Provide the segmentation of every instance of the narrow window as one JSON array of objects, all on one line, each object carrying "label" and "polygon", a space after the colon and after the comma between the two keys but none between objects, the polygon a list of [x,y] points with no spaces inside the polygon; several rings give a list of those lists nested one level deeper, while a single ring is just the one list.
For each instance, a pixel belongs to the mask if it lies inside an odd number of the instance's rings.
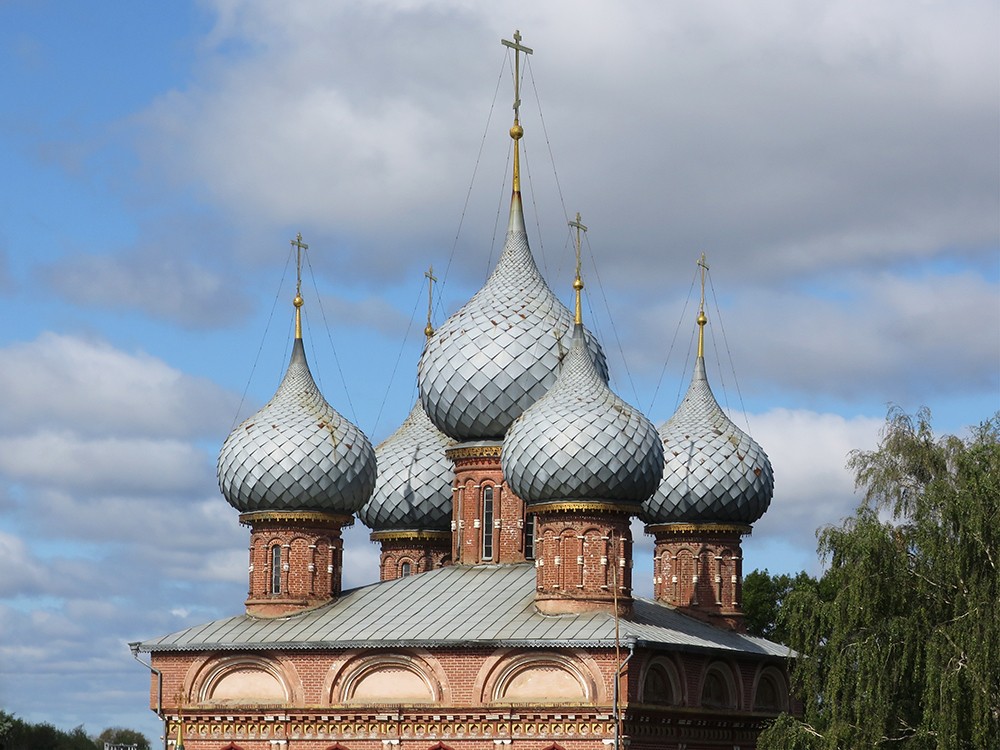
[{"label": "narrow window", "polygon": [[402,563],[400,573],[401,577],[409,577],[411,574],[411,563],[407,562]]},{"label": "narrow window", "polygon": [[525,529],[524,546],[526,559],[530,560],[535,558],[535,549],[536,517],[532,515],[525,520]]},{"label": "narrow window", "polygon": [[487,486],[483,490],[483,560],[491,560],[493,557],[494,527],[494,490],[492,486]]},{"label": "narrow window", "polygon": [[277,594],[281,593],[281,549],[280,545],[274,545],[271,549],[271,594]]}]

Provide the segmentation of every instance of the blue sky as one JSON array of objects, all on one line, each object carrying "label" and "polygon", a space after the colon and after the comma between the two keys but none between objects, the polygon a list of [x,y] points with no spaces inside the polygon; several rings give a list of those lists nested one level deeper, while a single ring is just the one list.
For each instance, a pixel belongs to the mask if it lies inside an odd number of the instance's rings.
[{"label": "blue sky", "polygon": [[[287,362],[294,284],[287,244],[300,231],[310,246],[305,287],[309,361],[329,401],[378,442],[394,430],[412,405],[426,296],[422,272],[432,263],[441,282],[434,315],[437,325],[476,291],[496,257],[509,186],[510,79],[501,39],[518,27],[532,48],[522,100],[529,240],[549,284],[569,302],[573,260],[566,220],[580,210],[589,229],[584,248],[587,320],[605,343],[616,391],[661,423],[687,385],[696,302],[690,295],[700,252],[710,261],[708,374],[718,396],[769,452],[777,474],[774,502],[745,545],[746,569],[816,570],[814,530],[845,517],[857,501],[844,465],[848,450],[873,446],[888,403],[931,407],[938,429],[957,433],[1000,408],[1000,59],[995,2],[874,2],[508,3],[493,8],[456,0],[262,3],[243,0],[109,4],[6,0],[0,7],[0,315],[0,555],[10,566],[0,582],[0,707],[28,719],[97,731],[114,724],[160,733],[146,702],[147,676],[124,644],[239,611],[245,593],[246,533],[215,487],[214,457],[234,422],[268,400]],[[360,524],[347,533],[347,584],[359,585],[377,576],[377,554]],[[637,544],[636,588],[649,592],[649,542]]]}]

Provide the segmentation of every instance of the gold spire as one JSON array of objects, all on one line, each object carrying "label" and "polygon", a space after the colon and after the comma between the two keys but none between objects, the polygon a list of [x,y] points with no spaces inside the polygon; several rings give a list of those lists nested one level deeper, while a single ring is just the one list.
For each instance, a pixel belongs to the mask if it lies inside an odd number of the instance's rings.
[{"label": "gold spire", "polygon": [[578,325],[582,324],[582,316],[581,293],[584,286],[581,276],[581,232],[587,232],[587,227],[581,223],[581,214],[577,212],[575,220],[568,222],[569,226],[576,229],[576,275],[573,283],[573,287],[575,291],[575,315],[574,322]]},{"label": "gold spire", "polygon": [[502,39],[502,44],[514,50],[515,56],[514,91],[514,100],[513,104],[514,116],[514,123],[509,131],[514,143],[513,176],[513,193],[520,194],[519,153],[518,142],[523,135],[523,129],[519,122],[519,109],[521,101],[519,96],[520,80],[520,53],[532,54],[534,50],[520,44],[522,38],[518,29],[514,31],[513,42]]},{"label": "gold spire", "polygon": [[432,307],[432,299],[433,283],[438,280],[433,274],[433,267],[429,265],[429,270],[423,274],[428,278],[428,299],[427,322],[424,331],[425,335],[428,339],[433,335],[434,331],[431,323]]},{"label": "gold spire", "polygon": [[699,327],[698,340],[698,350],[697,354],[698,358],[703,358],[704,354],[704,328],[707,322],[707,318],[704,311],[705,307],[705,283],[706,273],[709,268],[706,262],[706,256],[703,252],[697,264],[701,269],[701,296],[699,312],[697,322]]},{"label": "gold spire", "polygon": [[302,242],[302,237],[301,233],[297,233],[296,239],[291,241],[290,244],[297,249],[297,268],[296,295],[293,301],[295,309],[295,339],[302,339],[301,314],[301,308],[304,301],[301,295],[301,269],[302,251],[308,249],[308,244]]}]

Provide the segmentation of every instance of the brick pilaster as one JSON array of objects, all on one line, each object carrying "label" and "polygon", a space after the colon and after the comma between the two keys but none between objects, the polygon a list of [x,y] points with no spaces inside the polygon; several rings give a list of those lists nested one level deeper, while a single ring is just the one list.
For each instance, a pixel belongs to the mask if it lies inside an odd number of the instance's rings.
[{"label": "brick pilaster", "polygon": [[655,537],[653,574],[654,578],[654,595],[657,600],[676,606],[686,613],[719,626],[744,632],[742,604],[742,561],[741,538],[751,533],[751,527],[743,524],[677,523],[646,526],[646,532]]},{"label": "brick pilaster", "polygon": [[245,603],[247,614],[264,617],[280,616],[328,602],[336,598],[342,590],[343,546],[341,536],[342,528],[353,524],[353,517],[309,511],[267,512],[242,513],[239,521],[251,529],[248,599]]},{"label": "brick pilaster", "polygon": [[614,610],[616,603],[620,614],[628,614],[632,607],[632,541],[629,521],[634,508],[608,503],[565,502],[534,505],[529,508],[537,517],[536,564],[536,606],[546,614],[568,613],[599,609]]},{"label": "brick pilaster", "polygon": [[[525,544],[525,530],[529,522],[524,503],[509,487],[504,480],[500,461],[501,441],[482,441],[460,444],[446,450],[446,454],[454,463],[452,542],[452,559],[456,564],[517,563],[531,559]],[[492,512],[486,506],[488,496],[492,498]]]},{"label": "brick pilaster", "polygon": [[428,531],[383,531],[371,533],[371,541],[381,544],[380,569],[380,580],[385,581],[416,574],[443,567],[451,564],[452,544],[452,536],[450,532]]}]

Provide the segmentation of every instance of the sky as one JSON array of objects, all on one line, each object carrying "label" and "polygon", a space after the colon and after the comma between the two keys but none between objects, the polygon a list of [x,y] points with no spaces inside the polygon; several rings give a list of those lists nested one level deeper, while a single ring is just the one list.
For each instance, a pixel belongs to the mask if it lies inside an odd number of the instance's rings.
[{"label": "sky", "polygon": [[[777,479],[771,508],[744,543],[745,569],[818,572],[815,530],[849,516],[858,501],[845,461],[850,450],[874,448],[888,405],[931,408],[936,430],[960,434],[1000,409],[1000,7],[992,0],[789,0],[607,3],[590,0],[490,3],[453,0],[110,3],[0,0],[0,561],[0,708],[27,720],[93,732],[115,724],[142,730],[156,742],[161,726],[148,708],[148,671],[132,659],[126,644],[240,612],[245,598],[248,532],[217,490],[214,461],[228,432],[272,396],[290,355],[295,271],[289,241],[304,235],[305,342],[313,373],[330,403],[378,443],[402,422],[414,400],[430,265],[438,278],[432,322],[438,326],[482,285],[501,247],[509,197],[512,60],[500,42],[518,29],[533,52],[524,70],[521,111],[526,222],[534,255],[553,289],[569,304],[574,262],[568,219],[583,215],[584,319],[605,344],[616,392],[660,424],[671,415],[690,378],[699,289],[696,260],[707,256],[707,365],[717,398],[769,453]],[[346,532],[345,582],[350,587],[377,579],[377,551],[360,522]],[[636,592],[650,595],[651,542],[637,525]]]}]

